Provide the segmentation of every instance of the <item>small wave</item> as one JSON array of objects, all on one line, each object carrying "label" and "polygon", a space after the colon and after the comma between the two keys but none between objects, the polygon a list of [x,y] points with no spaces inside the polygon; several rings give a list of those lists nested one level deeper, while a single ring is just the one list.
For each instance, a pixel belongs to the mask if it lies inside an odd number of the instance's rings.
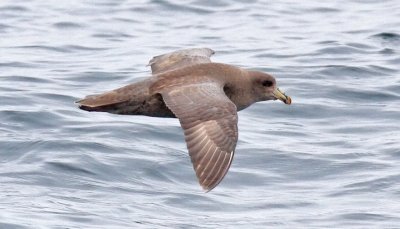
[{"label": "small wave", "polygon": [[388,32],[384,32],[380,33],[370,36],[371,39],[379,42],[383,45],[386,46],[393,47],[397,49],[398,45],[400,45],[400,35],[396,33]]},{"label": "small wave", "polygon": [[73,29],[80,28],[84,27],[84,25],[72,22],[56,22],[58,23],[54,23],[53,26],[60,29]]},{"label": "small wave", "polygon": [[389,41],[400,41],[400,35],[396,33],[386,32],[381,32],[383,33],[379,33],[371,36],[372,38],[376,38]]}]

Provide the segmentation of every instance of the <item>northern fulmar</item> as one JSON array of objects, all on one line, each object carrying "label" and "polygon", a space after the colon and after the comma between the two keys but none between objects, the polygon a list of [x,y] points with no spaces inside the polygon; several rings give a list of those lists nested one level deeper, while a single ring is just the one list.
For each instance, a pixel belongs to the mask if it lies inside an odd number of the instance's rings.
[{"label": "northern fulmar", "polygon": [[256,102],[279,99],[286,104],[291,104],[291,98],[278,89],[275,78],[269,74],[258,71],[247,70],[230,65],[211,62],[210,58],[215,52],[208,48],[194,48],[181,50],[153,57],[149,62],[152,72],[152,76],[144,80],[98,95],[91,95],[79,101],[79,108],[88,111],[94,111],[128,115],[142,115],[156,117],[167,117],[178,118],[183,129],[187,146],[195,172],[200,184],[205,191],[210,191],[220,183],[231,165],[238,138],[238,117],[237,112]]}]

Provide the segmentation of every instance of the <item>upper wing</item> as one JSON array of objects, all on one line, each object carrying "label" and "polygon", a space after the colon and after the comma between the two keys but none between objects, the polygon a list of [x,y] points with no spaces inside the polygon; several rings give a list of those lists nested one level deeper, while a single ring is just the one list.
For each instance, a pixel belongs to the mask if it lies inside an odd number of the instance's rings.
[{"label": "upper wing", "polygon": [[153,57],[149,62],[153,74],[156,74],[174,69],[180,68],[184,66],[201,63],[211,63],[210,57],[216,52],[208,48],[194,48],[192,49],[188,49],[180,50],[165,54]]},{"label": "upper wing", "polygon": [[236,106],[227,98],[219,84],[212,82],[200,83],[169,88],[164,89],[161,93],[166,104],[171,111],[179,118],[181,125],[184,130],[185,138],[191,159],[194,168],[200,184],[205,190],[209,191],[219,184],[227,172],[232,161],[238,137],[238,132],[237,125],[238,119]]}]

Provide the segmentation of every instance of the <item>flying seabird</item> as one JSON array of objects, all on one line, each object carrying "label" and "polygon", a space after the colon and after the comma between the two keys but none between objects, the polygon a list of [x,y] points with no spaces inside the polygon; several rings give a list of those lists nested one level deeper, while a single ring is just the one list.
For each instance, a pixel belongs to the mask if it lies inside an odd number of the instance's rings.
[{"label": "flying seabird", "polygon": [[291,98],[279,90],[275,78],[269,74],[258,71],[247,70],[231,65],[211,62],[210,58],[215,52],[208,48],[195,48],[177,51],[154,57],[149,62],[152,72],[152,76],[144,80],[98,95],[91,95],[77,102],[80,108],[87,111],[94,111],[128,115],[143,115],[155,117],[167,117],[178,118],[183,129],[190,157],[199,182],[205,191],[210,191],[220,183],[231,165],[238,138],[238,117],[237,112],[256,102],[279,99],[286,104],[291,104]]}]

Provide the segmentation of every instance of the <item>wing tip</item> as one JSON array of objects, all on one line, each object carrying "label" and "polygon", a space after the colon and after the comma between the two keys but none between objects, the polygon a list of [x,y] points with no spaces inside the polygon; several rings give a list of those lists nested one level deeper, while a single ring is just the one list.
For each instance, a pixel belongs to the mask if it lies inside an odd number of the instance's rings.
[{"label": "wing tip", "polygon": [[[209,57],[210,57],[216,53],[213,49],[207,47],[204,47],[200,48],[192,48],[182,49],[166,53],[159,55],[153,56],[152,59],[151,58],[146,66],[150,66],[156,62],[156,60],[163,56],[167,56],[169,55],[176,54],[187,55],[192,53],[193,52],[197,54],[198,55],[204,54]],[[204,53],[201,52],[206,52]]]},{"label": "wing tip", "polygon": [[219,182],[218,183],[212,186],[205,186],[201,184],[200,184],[202,187],[204,193],[208,193],[212,190],[217,186]]},{"label": "wing tip", "polygon": [[209,48],[188,48],[186,49],[182,49],[155,56],[150,60],[146,66],[150,66],[153,74],[157,74],[174,69],[181,67],[180,65],[190,65],[193,60],[191,59],[195,58],[197,62],[201,63],[206,62],[211,62],[210,57],[216,52]]},{"label": "wing tip", "polygon": [[216,182],[211,182],[211,183],[206,185],[206,184],[203,180],[203,183],[202,183],[199,178],[199,182],[204,192],[207,193],[209,192],[218,186],[222,181],[225,177],[228,172],[229,169],[232,163],[234,154],[234,151],[232,151],[228,162],[226,168],[222,172],[217,180],[214,181]]},{"label": "wing tip", "polygon": [[214,182],[211,183],[206,185],[205,183],[201,183],[199,180],[199,182],[204,192],[207,193],[211,191],[219,185],[225,176],[226,174],[225,172],[219,179]]}]

